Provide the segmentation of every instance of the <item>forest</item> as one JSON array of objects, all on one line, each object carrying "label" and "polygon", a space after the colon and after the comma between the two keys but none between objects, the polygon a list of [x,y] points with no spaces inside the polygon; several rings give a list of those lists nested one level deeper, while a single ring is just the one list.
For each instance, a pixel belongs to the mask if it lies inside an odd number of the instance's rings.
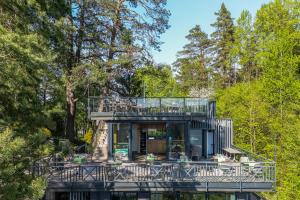
[{"label": "forest", "polygon": [[56,152],[63,151],[55,142],[58,138],[67,140],[73,149],[86,142],[92,148],[92,140],[97,132],[96,124],[89,121],[87,114],[87,96],[110,96],[139,97],[144,95],[148,97],[199,97],[216,99],[218,116],[224,118],[232,118],[234,123],[234,144],[241,148],[276,161],[277,192],[261,194],[267,199],[295,200],[300,198],[300,34],[300,2],[296,0],[275,0],[263,5],[253,17],[247,9],[243,11],[238,18],[234,19],[224,3],[215,13],[216,19],[211,25],[214,30],[212,34],[206,34],[198,23],[186,34],[187,44],[177,54],[177,58],[172,65],[157,63],[152,59],[152,50],[159,50],[162,43],[160,36],[169,28],[169,19],[172,13],[166,8],[167,0],[92,0],[88,1],[70,0],[1,0],[0,5],[0,167],[0,199],[6,200],[21,199],[40,199],[44,194],[46,180],[42,177],[33,177],[28,173],[33,163]]}]

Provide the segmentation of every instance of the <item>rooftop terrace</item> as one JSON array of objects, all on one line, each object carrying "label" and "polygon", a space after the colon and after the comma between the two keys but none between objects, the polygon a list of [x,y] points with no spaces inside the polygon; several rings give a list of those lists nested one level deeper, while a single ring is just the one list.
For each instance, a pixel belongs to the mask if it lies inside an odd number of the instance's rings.
[{"label": "rooftop terrace", "polygon": [[211,117],[215,116],[215,101],[206,99],[198,98],[168,98],[160,97],[154,98],[132,97],[134,98],[126,97],[107,97],[103,98],[97,97],[89,97],[89,111],[91,119],[99,119],[103,118],[112,119],[113,117],[138,116],[180,116],[189,115]]}]

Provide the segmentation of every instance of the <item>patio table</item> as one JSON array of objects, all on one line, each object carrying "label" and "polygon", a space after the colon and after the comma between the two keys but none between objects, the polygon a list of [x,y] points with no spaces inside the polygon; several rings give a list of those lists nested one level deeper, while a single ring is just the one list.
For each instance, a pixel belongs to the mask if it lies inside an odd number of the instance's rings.
[{"label": "patio table", "polygon": [[233,159],[235,160],[236,155],[241,155],[244,153],[236,149],[232,148],[224,148],[223,151],[224,149],[225,153],[231,155],[229,156],[233,155]]}]

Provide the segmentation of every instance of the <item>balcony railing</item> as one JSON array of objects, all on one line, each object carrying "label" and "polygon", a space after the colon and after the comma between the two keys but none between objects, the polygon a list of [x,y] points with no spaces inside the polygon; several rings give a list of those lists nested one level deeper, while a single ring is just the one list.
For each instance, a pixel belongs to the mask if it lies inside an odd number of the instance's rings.
[{"label": "balcony railing", "polygon": [[89,109],[90,113],[101,112],[124,113],[149,113],[155,114],[162,113],[160,114],[167,113],[178,114],[190,112],[188,113],[195,113],[208,114],[210,110],[209,106],[211,102],[215,102],[207,99],[195,98],[128,98],[114,97],[116,98],[110,97],[105,98],[95,97],[89,97]]},{"label": "balcony railing", "polygon": [[[81,165],[77,165],[68,163],[53,163],[49,165],[40,165],[35,167],[34,171],[36,175],[47,175],[49,183],[54,183],[58,182],[71,183],[77,182],[81,183],[86,182],[101,182],[108,183],[112,182],[135,183],[147,183],[151,182],[168,183],[206,183],[206,185],[210,183],[231,183],[237,185],[241,191],[245,187],[249,187],[249,183],[254,183],[255,188],[251,189],[273,190],[275,186],[275,162],[264,162],[266,163],[256,162],[243,163],[225,162],[220,163],[214,162],[185,162],[179,163],[175,162],[163,162],[158,164],[136,163],[93,163]],[[225,189],[230,185],[222,184]]]}]

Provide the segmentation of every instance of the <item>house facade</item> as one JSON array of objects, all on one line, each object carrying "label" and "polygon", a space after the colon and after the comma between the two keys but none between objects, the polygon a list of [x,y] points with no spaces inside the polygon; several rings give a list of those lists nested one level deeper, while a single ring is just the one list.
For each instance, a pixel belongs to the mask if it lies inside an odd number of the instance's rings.
[{"label": "house facade", "polygon": [[45,199],[147,199],[151,200],[176,199],[194,199],[200,200],[217,199],[240,200],[260,199],[254,192],[274,191],[276,179],[275,174],[275,163],[259,156],[244,152],[233,145],[233,131],[231,119],[216,119],[216,102],[208,99],[194,98],[128,98],[112,97],[106,98],[90,97],[88,109],[90,119],[105,126],[105,138],[101,138],[103,157],[90,162],[78,165],[68,164],[49,166],[48,187]]},{"label": "house facade", "polygon": [[109,159],[128,161],[143,160],[143,156],[151,154],[158,157],[159,160],[170,161],[176,161],[182,156],[186,157],[193,160],[198,160],[211,157],[217,154],[221,154],[225,148],[230,148],[233,140],[232,129],[232,123],[230,119],[226,119],[220,120],[215,118],[216,105],[215,101],[197,98],[127,98],[115,99],[107,98],[103,100],[103,112],[97,112],[98,104],[92,102],[93,108],[90,116],[92,120],[105,120],[108,126],[108,154]]}]

